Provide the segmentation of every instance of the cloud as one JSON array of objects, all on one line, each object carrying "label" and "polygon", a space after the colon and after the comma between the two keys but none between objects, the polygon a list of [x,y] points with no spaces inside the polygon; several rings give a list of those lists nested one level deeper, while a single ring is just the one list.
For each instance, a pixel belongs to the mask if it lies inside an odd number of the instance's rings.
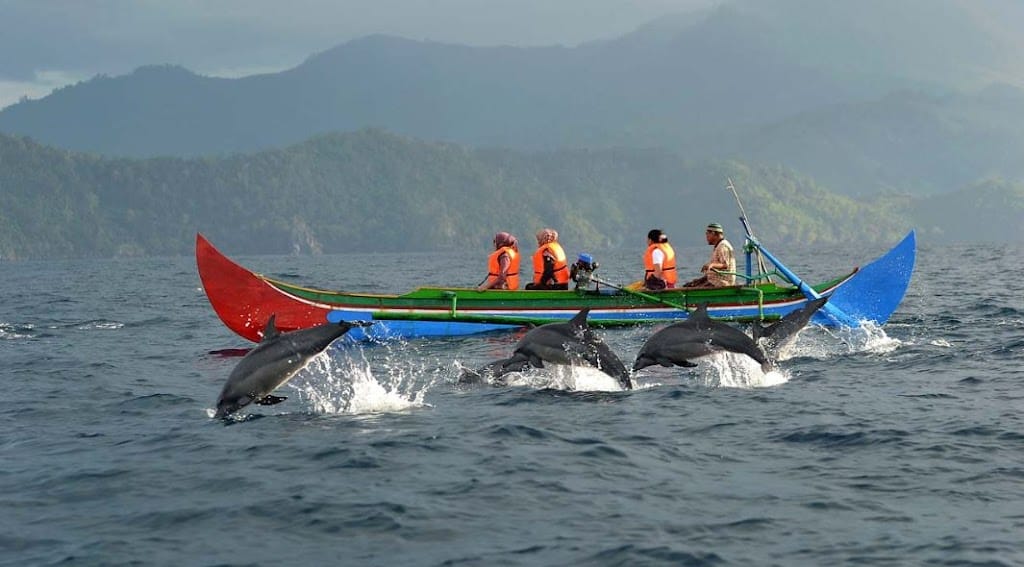
[{"label": "cloud", "polygon": [[87,79],[87,76],[76,75],[58,71],[42,71],[34,74],[31,78],[24,80],[0,80],[0,109],[24,99],[36,99],[41,98],[49,94],[55,89]]}]

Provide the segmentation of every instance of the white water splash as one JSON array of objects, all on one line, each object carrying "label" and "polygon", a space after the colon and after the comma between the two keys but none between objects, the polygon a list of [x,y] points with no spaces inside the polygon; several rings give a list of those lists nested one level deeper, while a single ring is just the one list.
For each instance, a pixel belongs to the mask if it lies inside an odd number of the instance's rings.
[{"label": "white water splash", "polygon": [[868,322],[863,322],[860,328],[829,328],[818,326],[808,327],[802,330],[795,340],[774,353],[776,362],[802,357],[824,360],[840,356],[858,353],[863,353],[880,355],[892,352],[904,345],[901,340],[889,337],[881,326]]},{"label": "white water splash", "polygon": [[297,377],[288,383],[290,387],[298,392],[298,397],[309,405],[316,414],[353,414],[392,413],[425,406],[424,397],[437,380],[436,376],[431,377],[422,369],[385,367],[380,376],[375,375],[361,351],[358,361],[337,353],[341,350],[331,349],[313,359]]},{"label": "white water splash", "polygon": [[903,345],[902,341],[888,336],[882,327],[870,322],[862,322],[862,326],[855,328],[842,327],[837,329],[822,329],[834,339],[831,345],[834,350],[829,354],[840,354],[865,353],[878,355],[891,353]]},{"label": "white water splash", "polygon": [[[698,366],[696,368],[651,366],[642,370],[634,379],[637,389],[643,389],[660,386],[678,380],[694,380],[701,386],[711,388],[738,388],[745,389],[773,387],[789,382],[791,378],[789,371],[777,367],[767,372],[762,371],[760,364],[746,355],[725,351],[721,351],[714,354],[700,357],[693,360]],[[670,375],[675,377],[670,380],[663,379]]]},{"label": "white water splash", "polygon": [[98,321],[92,321],[78,325],[75,329],[82,330],[114,330],[124,328],[124,323],[112,321],[104,321],[100,320]]},{"label": "white water splash", "polygon": [[709,356],[703,357],[697,360],[698,364],[699,380],[707,387],[746,388],[774,387],[788,382],[790,378],[789,373],[783,369],[775,368],[766,373],[761,369],[760,364],[746,355],[729,352],[722,352]]},{"label": "white water splash", "polygon": [[[503,385],[536,389],[555,389],[568,391],[608,392],[623,391],[617,379],[594,367],[546,364],[544,368],[531,368],[522,372],[513,372],[503,376],[501,380]],[[454,376],[460,376],[465,370],[471,370],[456,359],[449,366],[447,374]]]},{"label": "white water splash", "polygon": [[509,374],[506,378],[506,383],[511,386],[522,386],[539,389],[549,388],[570,391],[603,392],[623,391],[617,379],[596,368],[585,366],[548,365],[541,369],[532,369],[526,372]]},{"label": "white water splash", "polygon": [[0,340],[14,340],[35,337],[31,332],[35,328],[31,325],[25,325],[23,326],[0,322]]}]

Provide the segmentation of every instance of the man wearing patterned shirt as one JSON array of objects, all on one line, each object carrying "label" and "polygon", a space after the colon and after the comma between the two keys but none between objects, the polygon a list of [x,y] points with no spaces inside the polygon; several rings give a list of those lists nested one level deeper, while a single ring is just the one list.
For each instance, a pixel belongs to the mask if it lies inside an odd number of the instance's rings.
[{"label": "man wearing patterned shirt", "polygon": [[714,247],[709,261],[702,266],[701,270],[704,275],[688,282],[682,287],[706,287],[711,286],[715,287],[735,285],[735,275],[736,265],[733,247],[724,236],[724,230],[720,223],[710,223],[706,229],[706,240],[708,244]]}]

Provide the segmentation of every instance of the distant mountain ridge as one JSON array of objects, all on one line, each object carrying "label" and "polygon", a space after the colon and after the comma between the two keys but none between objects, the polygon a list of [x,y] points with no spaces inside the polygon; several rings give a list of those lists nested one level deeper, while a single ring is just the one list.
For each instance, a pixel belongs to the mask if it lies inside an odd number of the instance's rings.
[{"label": "distant mountain ridge", "polygon": [[[812,103],[842,98],[837,86],[822,83],[817,75],[773,61],[748,61],[747,55],[732,45],[727,50],[707,45],[702,35],[681,43],[659,43],[656,49],[624,47],[609,42],[574,48],[476,48],[372,35],[315,55],[298,67],[279,73],[226,80],[201,77],[175,66],[147,66],[125,77],[98,77],[40,100],[19,103],[0,112],[0,130],[65,148],[136,157],[167,155],[189,156],[259,150],[296,143],[316,133],[378,127],[426,139],[440,139],[472,145],[530,148],[676,145],[700,131],[725,131],[755,117],[782,117]],[[769,97],[752,95],[741,87],[743,82],[760,79],[765,75],[786,77],[789,82],[802,85],[801,92]],[[695,52],[714,49],[718,63],[710,66]]]},{"label": "distant mountain ridge", "polygon": [[[223,155],[289,146],[321,133],[376,127],[423,139],[442,140],[479,147],[507,147],[520,149],[666,147],[700,159],[734,157],[811,169],[802,159],[810,145],[822,163],[841,164],[846,155],[864,163],[845,167],[828,182],[838,190],[866,194],[894,187],[923,194],[955,190],[963,181],[994,174],[1016,179],[1017,171],[980,153],[960,160],[963,138],[948,143],[949,154],[914,166],[926,170],[931,165],[963,169],[953,182],[941,184],[938,172],[919,184],[914,176],[890,178],[869,169],[900,170],[899,154],[863,145],[876,142],[864,132],[902,126],[886,118],[905,104],[892,92],[918,92],[938,98],[960,90],[971,92],[998,80],[1014,90],[1024,86],[1024,58],[1010,56],[1024,52],[1024,41],[1015,24],[1024,22],[1022,4],[999,0],[866,0],[854,3],[789,0],[736,0],[705,13],[660,20],[617,39],[589,43],[573,48],[477,48],[372,35],[319,53],[289,71],[231,79],[203,78],[177,66],[150,66],[121,77],[101,77],[60,89],[40,100],[25,101],[0,111],[0,132],[29,136],[43,143],[67,149],[130,157]],[[932,123],[904,124],[908,147],[930,143],[923,136],[944,132],[943,124],[976,116],[963,107],[983,99],[953,96],[924,117]],[[999,135],[1024,130],[1024,119],[1015,108],[993,109],[994,121],[1006,125]],[[1018,138],[1010,135],[1006,152],[1024,151]],[[863,123],[853,127],[842,125],[852,111]],[[964,127],[984,135],[984,122]],[[836,140],[835,149],[816,140]]]},{"label": "distant mountain ridge", "polygon": [[921,195],[935,195],[968,185],[993,174],[1013,179],[1024,179],[1024,130],[1021,119],[1024,115],[1024,90],[1007,85],[993,85],[977,93],[934,95],[908,91],[894,92],[879,100],[845,104],[800,114],[786,120],[751,131],[726,155],[737,155],[755,162],[782,163],[813,176],[820,183],[846,195],[863,195],[886,190]]}]

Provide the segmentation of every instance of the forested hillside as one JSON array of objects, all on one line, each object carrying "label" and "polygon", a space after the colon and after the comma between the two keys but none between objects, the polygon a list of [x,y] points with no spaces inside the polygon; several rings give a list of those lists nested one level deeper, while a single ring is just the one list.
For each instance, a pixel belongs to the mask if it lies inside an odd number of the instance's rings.
[{"label": "forested hillside", "polygon": [[994,174],[1013,179],[1024,179],[1024,121],[1024,90],[1007,85],[993,85],[977,93],[967,94],[928,95],[920,92],[896,92],[876,101],[838,105],[807,113],[755,130],[737,142],[737,147],[726,155],[739,155],[756,162],[781,163],[811,175],[837,192],[848,195],[865,195],[882,191],[894,191],[919,195],[945,193],[974,183],[981,177]]},{"label": "forested hillside", "polygon": [[0,110],[0,133],[26,136],[55,147],[110,155],[194,157],[286,147],[325,132],[378,128],[422,139],[444,140],[473,147],[509,147],[526,151],[570,148],[664,147],[692,158],[776,163],[811,175],[837,193],[860,196],[893,190],[923,196],[949,192],[991,175],[1020,180],[1024,150],[1024,44],[1022,3],[1010,0],[864,0],[856,2],[809,2],[805,0],[728,0],[705,13],[663,18],[618,38],[570,47],[474,47],[383,36],[362,37],[313,55],[293,69],[232,79],[205,77],[159,60],[126,76],[100,76]]},{"label": "forested hillside", "polygon": [[943,242],[955,241],[966,242],[1005,242],[1024,243],[1024,183],[1007,181],[1002,179],[989,179],[972,184],[950,194],[915,200],[909,203],[906,210],[914,225],[920,228],[922,236],[927,240]]},{"label": "forested hillside", "polygon": [[435,250],[455,247],[485,251],[495,230],[512,230],[527,243],[535,230],[550,225],[579,246],[641,246],[647,230],[659,226],[681,241],[702,242],[702,226],[712,220],[725,223],[733,233],[740,232],[734,196],[723,188],[730,176],[740,189],[750,218],[775,242],[894,241],[913,222],[902,208],[910,199],[865,204],[830,193],[803,176],[785,169],[753,167],[737,162],[688,162],[675,153],[658,150],[566,151],[527,153],[504,150],[472,150],[456,145],[424,142],[371,129],[355,133],[325,135],[286,149],[217,158],[113,159],[49,148],[25,138],[0,136],[0,255],[6,258],[191,254],[195,233],[199,230],[230,250],[254,253]]}]

